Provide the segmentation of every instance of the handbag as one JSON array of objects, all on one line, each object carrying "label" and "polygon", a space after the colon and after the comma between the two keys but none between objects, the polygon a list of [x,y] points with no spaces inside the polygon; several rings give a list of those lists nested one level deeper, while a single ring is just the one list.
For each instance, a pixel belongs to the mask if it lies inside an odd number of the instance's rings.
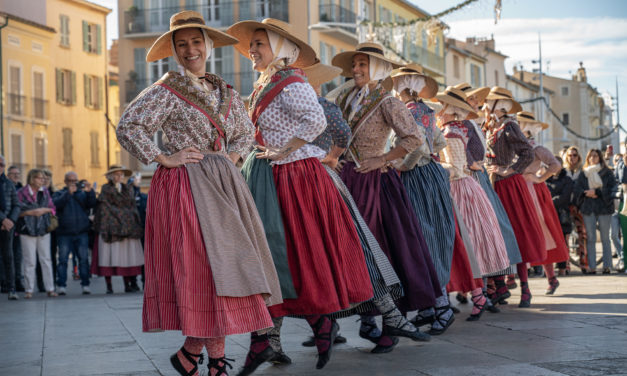
[{"label": "handbag", "polygon": [[57,229],[59,225],[58,217],[54,215],[50,215],[49,218],[49,223],[47,227],[46,232],[49,233]]}]

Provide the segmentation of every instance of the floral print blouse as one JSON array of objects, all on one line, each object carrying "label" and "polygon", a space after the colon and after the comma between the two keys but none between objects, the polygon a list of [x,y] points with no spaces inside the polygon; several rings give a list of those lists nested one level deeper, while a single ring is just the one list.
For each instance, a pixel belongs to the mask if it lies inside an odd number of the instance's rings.
[{"label": "floral print blouse", "polygon": [[[433,159],[433,155],[438,154],[447,144],[446,140],[440,129],[436,125],[434,111],[421,101],[411,101],[406,104],[415,121],[416,126],[419,133],[424,136],[425,142],[415,150],[404,157],[401,170],[410,170],[416,167],[421,167],[430,163]],[[394,147],[398,145],[399,138],[395,137],[393,143]]]},{"label": "floral print blouse", "polygon": [[342,116],[342,113],[338,106],[323,97],[319,97],[318,100],[323,109],[326,118],[327,126],[322,134],[319,135],[312,143],[328,153],[333,145],[342,148],[346,148],[348,144],[351,134],[350,128]]},{"label": "floral print blouse", "polygon": [[469,171],[467,168],[468,163],[466,153],[466,149],[468,141],[468,128],[460,121],[453,121],[444,125],[443,133],[447,141],[447,145],[442,154],[444,157],[442,161],[443,166],[450,172],[450,180],[458,180],[469,176]]},{"label": "floral print blouse", "polygon": [[[524,171],[534,159],[533,151],[531,146],[522,132],[517,122],[512,118],[505,116],[494,129],[489,132],[487,136],[488,155],[488,164],[503,167],[509,167],[519,174],[524,172]],[[496,174],[495,179],[497,181],[506,178]]]}]

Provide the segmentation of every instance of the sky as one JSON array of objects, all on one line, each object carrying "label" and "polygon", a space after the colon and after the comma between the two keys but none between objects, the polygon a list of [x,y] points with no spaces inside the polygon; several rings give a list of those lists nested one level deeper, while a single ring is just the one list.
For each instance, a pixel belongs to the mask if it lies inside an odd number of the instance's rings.
[{"label": "sky", "polygon": [[[441,19],[451,27],[446,36],[464,40],[467,36],[486,37],[494,36],[497,50],[510,57],[505,62],[507,72],[511,74],[513,65],[522,65],[527,71],[535,68],[530,61],[538,58],[538,34],[542,37],[543,70],[553,76],[568,78],[576,71],[581,60],[587,70],[588,82],[602,93],[609,92],[612,96],[616,96],[616,80],[618,80],[619,104],[622,111],[622,123],[627,125],[627,0],[502,0],[501,20],[494,25],[494,0],[479,0],[464,8]],[[89,0],[114,10],[107,18],[108,45],[118,37],[117,0]],[[433,15],[458,4],[463,0],[407,0]]]}]

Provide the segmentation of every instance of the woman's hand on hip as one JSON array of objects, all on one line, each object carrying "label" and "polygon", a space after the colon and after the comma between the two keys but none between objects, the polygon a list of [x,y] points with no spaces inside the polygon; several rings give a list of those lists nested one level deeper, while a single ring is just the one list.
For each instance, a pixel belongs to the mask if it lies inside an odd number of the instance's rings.
[{"label": "woman's hand on hip", "polygon": [[167,168],[174,168],[179,167],[188,163],[198,163],[204,159],[204,155],[195,147],[189,147],[171,155],[166,155],[162,154],[155,158],[155,162],[156,162]]},{"label": "woman's hand on hip", "polygon": [[291,148],[283,149],[274,148],[260,145],[255,146],[262,152],[256,154],[256,159],[269,159],[272,161],[277,161],[281,160],[285,158],[293,151]]},{"label": "woman's hand on hip", "polygon": [[364,160],[359,167],[355,168],[355,171],[362,173],[367,173],[379,169],[383,168],[386,164],[386,160],[384,156],[379,156]]}]

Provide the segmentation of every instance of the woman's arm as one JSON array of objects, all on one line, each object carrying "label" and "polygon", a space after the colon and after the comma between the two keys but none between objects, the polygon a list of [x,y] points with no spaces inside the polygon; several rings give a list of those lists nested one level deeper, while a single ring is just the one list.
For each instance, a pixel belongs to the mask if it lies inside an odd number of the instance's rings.
[{"label": "woman's arm", "polygon": [[254,140],[254,127],[246,111],[245,106],[240,97],[239,93],[234,90],[232,92],[232,105],[230,117],[231,117],[234,125],[228,141],[227,154],[228,152],[229,157],[234,163],[238,162],[240,158],[245,158],[252,149],[252,147]]}]

